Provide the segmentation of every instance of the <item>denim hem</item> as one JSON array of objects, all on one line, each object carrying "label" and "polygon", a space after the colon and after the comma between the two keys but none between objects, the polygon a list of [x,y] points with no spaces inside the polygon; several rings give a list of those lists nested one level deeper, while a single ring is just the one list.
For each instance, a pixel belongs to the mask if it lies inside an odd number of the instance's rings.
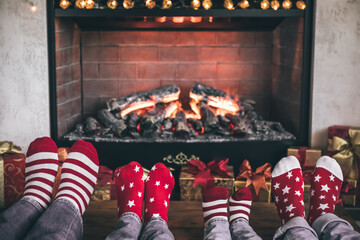
[{"label": "denim hem", "polygon": [[230,227],[231,226],[232,226],[237,223],[239,222],[243,222],[249,224],[249,221],[243,218],[239,218],[235,220],[231,223]]},{"label": "denim hem", "polygon": [[302,217],[294,217],[276,231],[273,239],[275,239],[282,238],[285,233],[289,230],[293,228],[303,228],[309,230],[317,239],[317,234],[310,226],[306,220]]},{"label": "denim hem", "polygon": [[80,211],[72,202],[65,198],[59,197],[61,198],[55,199],[54,203],[55,202],[58,202],[56,201],[62,202],[70,206],[71,210],[73,210],[76,214],[80,216],[81,220],[83,218],[81,217],[82,215],[80,212]]},{"label": "denim hem", "polygon": [[142,224],[142,223],[139,217],[136,213],[132,212],[127,212],[123,213],[119,218],[119,222],[120,220],[121,219],[125,217],[131,217],[135,219],[141,226]]},{"label": "denim hem", "polygon": [[147,226],[150,222],[159,222],[167,226],[167,222],[163,219],[159,217],[153,217],[147,222]]},{"label": "denim hem", "polygon": [[35,209],[39,212],[41,212],[46,209],[44,208],[34,199],[29,196],[25,196],[19,201],[25,201],[29,203],[35,207]]},{"label": "denim hem", "polygon": [[335,222],[341,222],[346,224],[352,228],[350,229],[353,229],[352,225],[348,222],[345,220],[340,218],[334,214],[330,213],[326,213],[326,214],[320,216],[313,222],[312,227],[316,232],[319,235],[317,236],[321,236],[321,235],[324,230],[330,223]]},{"label": "denim hem", "polygon": [[204,228],[205,231],[211,224],[218,222],[221,223],[219,222],[224,223],[228,223],[228,220],[225,219],[221,217],[222,218],[218,217],[213,217],[213,218],[206,222],[205,226],[205,230]]}]

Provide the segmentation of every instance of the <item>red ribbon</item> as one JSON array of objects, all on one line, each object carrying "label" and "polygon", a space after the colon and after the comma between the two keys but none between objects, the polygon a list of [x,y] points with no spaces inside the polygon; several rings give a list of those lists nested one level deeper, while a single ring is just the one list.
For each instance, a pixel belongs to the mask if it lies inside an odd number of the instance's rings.
[{"label": "red ribbon", "polygon": [[299,147],[298,150],[298,155],[297,157],[300,163],[302,169],[303,168],[306,162],[306,155],[307,147]]},{"label": "red ribbon", "polygon": [[111,170],[105,166],[100,165],[99,168],[99,170],[97,182],[98,185],[103,186],[107,185],[107,183],[113,181],[113,180],[116,176],[119,171],[120,168],[117,168],[115,171]]}]

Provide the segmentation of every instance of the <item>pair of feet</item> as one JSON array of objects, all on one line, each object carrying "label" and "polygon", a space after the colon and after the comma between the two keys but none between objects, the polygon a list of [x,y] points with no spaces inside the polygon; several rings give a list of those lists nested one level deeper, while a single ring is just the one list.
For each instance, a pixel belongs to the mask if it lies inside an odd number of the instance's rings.
[{"label": "pair of feet", "polygon": [[143,170],[141,165],[136,162],[130,162],[130,163],[120,168],[119,172],[115,179],[117,190],[118,212],[119,217],[123,214],[129,212],[135,213],[142,222],[143,202],[145,200],[144,209],[144,222],[147,223],[152,218],[161,218],[167,222],[167,214],[172,190],[173,190],[175,181],[173,176],[169,170],[164,164],[160,163],[155,164],[151,169],[145,181],[143,178]]},{"label": "pair of feet", "polygon": [[[95,183],[97,179],[99,164],[97,152],[91,143],[79,140],[71,148],[62,168],[61,179],[59,189],[56,195],[55,199],[65,199],[72,203],[77,208],[81,214],[83,214],[90,200],[90,197],[93,192]],[[43,209],[47,208],[51,202],[52,191],[55,178],[59,165],[57,150],[57,146],[51,138],[45,137],[35,139],[29,146],[26,157],[25,180],[25,186],[23,198],[35,200]]]},{"label": "pair of feet", "polygon": [[[304,186],[301,168],[298,159],[293,156],[288,156],[280,160],[274,168],[272,175],[272,192],[277,210],[283,224],[295,217],[301,217],[305,218],[305,213],[303,197]],[[334,213],[336,203],[339,196],[343,179],[342,171],[336,160],[327,156],[322,156],[317,162],[311,184],[311,193],[309,214],[307,219],[310,225],[320,216],[327,213]]]}]

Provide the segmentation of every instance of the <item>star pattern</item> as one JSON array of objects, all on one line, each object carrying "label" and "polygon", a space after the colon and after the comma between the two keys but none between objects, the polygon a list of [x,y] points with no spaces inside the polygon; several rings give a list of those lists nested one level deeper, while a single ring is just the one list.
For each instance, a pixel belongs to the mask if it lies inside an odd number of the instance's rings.
[{"label": "star pattern", "polygon": [[298,189],[296,192],[295,190],[295,195],[296,195],[300,197],[301,195],[300,191]]},{"label": "star pattern", "polygon": [[335,178],[334,175],[330,175],[330,181],[334,181]]},{"label": "star pattern", "polygon": [[154,202],[154,198],[150,198],[149,202],[151,203]]},{"label": "star pattern", "polygon": [[140,171],[140,167],[139,166],[135,166],[135,169],[134,170],[136,173]]},{"label": "star pattern", "polygon": [[138,192],[138,197],[142,197],[142,192]]},{"label": "star pattern", "polygon": [[160,181],[156,181],[155,185],[158,186],[160,186]]},{"label": "star pattern", "polygon": [[133,206],[135,206],[134,200],[129,200],[127,205],[131,208]]},{"label": "star pattern", "polygon": [[296,177],[295,181],[298,182],[300,182],[300,178],[298,177]]},{"label": "star pattern", "polygon": [[319,209],[325,210],[325,209],[329,208],[328,203],[324,204],[321,204],[321,202],[318,208]]},{"label": "star pattern", "polygon": [[134,182],[131,182],[129,186],[131,188],[135,187],[134,186]]},{"label": "star pattern", "polygon": [[278,189],[280,187],[280,183],[276,183],[274,186],[274,189]]},{"label": "star pattern", "polygon": [[125,189],[125,185],[121,186],[121,191],[124,191]]},{"label": "star pattern", "polygon": [[314,177],[315,181],[314,179],[315,182],[319,182],[321,177],[322,176],[318,175]]},{"label": "star pattern", "polygon": [[165,184],[164,188],[167,189],[169,188],[169,185],[167,184]]},{"label": "star pattern", "polygon": [[288,180],[289,179],[293,176],[291,171],[289,171],[287,175]]},{"label": "star pattern", "polygon": [[284,195],[285,194],[289,194],[289,190],[292,189],[287,186],[284,186],[286,187],[282,189]]}]

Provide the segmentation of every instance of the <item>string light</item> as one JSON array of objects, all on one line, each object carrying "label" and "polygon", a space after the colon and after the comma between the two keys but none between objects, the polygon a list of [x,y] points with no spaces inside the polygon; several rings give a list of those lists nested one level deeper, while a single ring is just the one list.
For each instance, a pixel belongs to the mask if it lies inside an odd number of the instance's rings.
[{"label": "string light", "polygon": [[232,0],[225,0],[224,3],[224,7],[228,9],[229,10],[234,10],[235,8]]},{"label": "string light", "polygon": [[210,0],[204,0],[202,4],[203,8],[207,10],[211,9],[212,5],[212,1]]},{"label": "string light", "polygon": [[70,6],[70,2],[67,0],[61,0],[59,4],[59,5],[62,9],[66,9]]},{"label": "string light", "polygon": [[93,0],[86,0],[86,3],[85,8],[88,9],[92,9],[94,7],[95,3],[95,1]]},{"label": "string light", "polygon": [[76,0],[75,4],[77,8],[83,9],[83,7],[84,9],[86,5],[86,1],[84,0]]},{"label": "string light", "polygon": [[190,17],[190,21],[193,23],[200,23],[202,21],[202,17],[192,17],[194,16]]},{"label": "string light", "polygon": [[261,8],[264,10],[269,9],[270,5],[270,2],[267,0],[262,0],[260,4]]},{"label": "string light", "polygon": [[123,3],[123,7],[126,9],[130,9],[134,7],[134,2],[131,0],[124,0]]},{"label": "string light", "polygon": [[118,2],[115,0],[108,0],[107,5],[108,7],[112,9],[116,9],[117,5],[118,7]]},{"label": "string light", "polygon": [[191,6],[194,10],[198,10],[200,8],[201,4],[200,0],[192,0],[191,2]]},{"label": "string light", "polygon": [[173,22],[176,23],[183,23],[184,21],[184,17],[173,17]]},{"label": "string light", "polygon": [[163,0],[162,6],[164,9],[168,9],[171,8],[172,4],[172,1],[170,0]]},{"label": "string light", "polygon": [[250,4],[248,0],[243,0],[241,1],[240,1],[238,5],[243,9],[245,9],[251,6],[250,5]]},{"label": "string light", "polygon": [[297,1],[296,4],[297,8],[301,10],[305,10],[306,9],[306,5],[304,1],[300,0],[301,1]]},{"label": "string light", "polygon": [[271,8],[274,10],[278,10],[280,7],[280,2],[278,0],[275,0],[271,1]]},{"label": "string light", "polygon": [[153,0],[146,0],[145,3],[145,4],[148,9],[152,9],[156,6],[156,2]]},{"label": "string light", "polygon": [[292,2],[289,0],[284,0],[282,4],[283,9],[287,9],[287,10],[291,8],[292,6]]}]

